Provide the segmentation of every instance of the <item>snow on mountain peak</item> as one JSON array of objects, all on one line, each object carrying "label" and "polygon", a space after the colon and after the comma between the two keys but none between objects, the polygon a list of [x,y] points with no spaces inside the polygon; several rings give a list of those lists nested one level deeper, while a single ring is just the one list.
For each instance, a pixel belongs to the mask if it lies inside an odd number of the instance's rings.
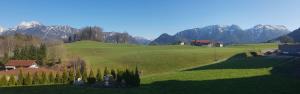
[{"label": "snow on mountain peak", "polygon": [[283,25],[264,25],[260,24],[253,27],[255,28],[252,29],[258,30],[259,29],[272,30],[277,30],[288,31],[287,27]]},{"label": "snow on mountain peak", "polygon": [[28,21],[24,21],[20,23],[17,27],[19,29],[26,29],[35,27],[43,25],[39,22],[37,21],[30,21],[26,22]]},{"label": "snow on mountain peak", "polygon": [[4,28],[0,26],[0,35],[3,31],[4,33],[5,28]]}]

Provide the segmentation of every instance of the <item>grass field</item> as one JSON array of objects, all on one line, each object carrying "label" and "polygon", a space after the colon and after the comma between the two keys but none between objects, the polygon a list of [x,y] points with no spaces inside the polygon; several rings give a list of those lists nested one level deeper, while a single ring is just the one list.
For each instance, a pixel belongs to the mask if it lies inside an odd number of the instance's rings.
[{"label": "grass field", "polygon": [[[0,94],[15,94],[19,93],[26,94],[88,94],[299,94],[300,90],[299,91],[300,79],[281,74],[286,72],[281,70],[289,69],[296,64],[300,65],[299,63],[288,63],[295,58],[253,57],[248,57],[246,58],[243,52],[256,49],[267,49],[276,48],[276,44],[259,44],[239,45],[235,45],[222,48],[193,47],[191,46],[143,46],[135,45],[113,44],[106,44],[87,41],[82,42],[78,42],[66,45],[69,56],[74,55],[78,55],[84,58],[93,68],[114,67],[122,68],[139,66],[143,71],[142,82],[142,86],[138,88],[84,88],[65,85],[43,86],[19,87],[12,87],[0,88]],[[219,61],[215,63],[215,50]]]},{"label": "grass field", "polygon": [[176,71],[181,70],[185,68],[188,68],[211,63],[215,61],[215,56],[219,60],[230,57],[238,53],[243,52],[248,50],[259,49],[265,49],[274,48],[277,46],[274,44],[260,44],[252,45],[254,44],[246,45],[236,45],[228,47],[220,48],[199,47],[193,46],[149,46],[118,44],[107,44],[89,41],[83,41],[65,45],[68,50],[68,56],[79,56],[83,58],[87,61],[90,66],[98,68],[103,68],[107,66],[109,68],[123,68],[127,67],[131,68],[137,66],[142,69],[145,75],[158,73]]}]

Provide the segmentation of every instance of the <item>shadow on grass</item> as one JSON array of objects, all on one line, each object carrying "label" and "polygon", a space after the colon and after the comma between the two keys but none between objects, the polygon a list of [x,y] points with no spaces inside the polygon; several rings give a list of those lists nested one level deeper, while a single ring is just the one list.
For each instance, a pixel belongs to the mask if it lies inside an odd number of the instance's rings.
[{"label": "shadow on grass", "polygon": [[185,70],[186,71],[202,70],[211,69],[251,69],[264,68],[268,68],[273,67],[279,65],[284,62],[289,60],[292,58],[274,58],[262,56],[256,57],[246,57],[248,56],[244,53],[240,53],[233,56],[226,60],[219,63],[209,65],[196,68]]},{"label": "shadow on grass", "polygon": [[[300,65],[298,60],[292,61],[292,63],[283,63],[288,59],[281,59],[262,57],[257,57],[245,58],[243,54],[239,54],[232,57],[226,61],[215,64],[197,68],[189,70],[188,71],[198,70],[213,69],[246,69],[265,68],[274,67],[271,71],[271,75],[258,76],[254,77],[241,78],[223,79],[210,80],[194,81],[183,81],[173,80],[159,81],[149,84],[145,84],[138,88],[92,88],[86,87],[84,88],[80,87],[76,87],[68,85],[62,85],[40,86],[18,87],[12,87],[0,88],[0,94],[299,94],[300,90],[299,88],[300,80],[297,78],[286,76],[290,73],[292,74],[298,71],[299,72]],[[286,75],[280,75],[284,73]]]},{"label": "shadow on grass", "polygon": [[278,75],[290,77],[300,78],[300,59],[299,57],[295,59],[293,59],[293,60],[283,64],[282,65],[273,67],[273,70],[272,68],[271,73],[274,75]]},{"label": "shadow on grass", "polygon": [[[180,94],[299,94],[300,91],[298,87],[299,87],[300,81],[296,79],[288,79],[283,77],[271,76],[261,76],[257,77],[244,78],[228,79],[213,80],[203,81],[179,81],[173,80],[157,82],[151,84],[150,87],[158,87],[162,91],[167,91],[165,92],[159,92],[159,93]],[[171,92],[173,93],[168,93]]]},{"label": "shadow on grass", "polygon": [[1,94],[298,94],[300,91],[299,86],[300,82],[298,79],[294,79],[278,76],[271,75],[267,76],[268,75],[264,76],[252,77],[246,78],[224,79],[215,80],[193,81],[181,81],[175,80],[159,81],[149,84],[145,84],[138,88],[83,88],[65,85],[63,86],[60,85],[56,86],[55,85],[51,86],[43,86],[21,87],[14,87],[0,88]]}]

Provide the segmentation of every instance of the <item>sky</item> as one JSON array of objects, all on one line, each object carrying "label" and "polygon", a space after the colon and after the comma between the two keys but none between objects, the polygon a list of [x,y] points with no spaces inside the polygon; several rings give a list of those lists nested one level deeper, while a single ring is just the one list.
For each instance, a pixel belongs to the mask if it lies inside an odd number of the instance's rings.
[{"label": "sky", "polygon": [[163,33],[174,34],[182,30],[195,28],[218,24],[221,25],[230,25],[235,24],[240,26],[241,28],[246,29],[250,28],[258,24],[283,25],[287,26],[291,30],[297,29],[300,25],[300,0],[0,0],[0,26],[7,28],[11,28],[14,27],[23,21],[38,21],[45,25],[69,25],[76,28],[81,28],[87,26],[100,26],[107,32],[113,31],[118,32],[127,32],[132,35],[144,37],[150,39],[154,39]]}]

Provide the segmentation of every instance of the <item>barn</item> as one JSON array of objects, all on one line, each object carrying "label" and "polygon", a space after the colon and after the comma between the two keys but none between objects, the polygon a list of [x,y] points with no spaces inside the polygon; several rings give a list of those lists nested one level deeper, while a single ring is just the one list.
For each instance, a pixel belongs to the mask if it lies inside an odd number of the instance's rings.
[{"label": "barn", "polygon": [[12,70],[19,68],[38,68],[38,66],[35,60],[9,60],[11,61],[7,61],[9,62],[5,64],[5,69],[7,70],[9,70],[14,69]]}]

